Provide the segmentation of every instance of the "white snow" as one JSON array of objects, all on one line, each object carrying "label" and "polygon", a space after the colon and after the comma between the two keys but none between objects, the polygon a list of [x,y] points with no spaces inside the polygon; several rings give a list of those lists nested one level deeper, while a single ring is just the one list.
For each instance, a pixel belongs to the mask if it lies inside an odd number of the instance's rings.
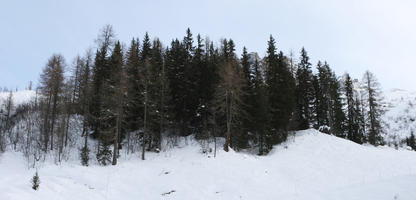
[{"label": "white snow", "polygon": [[76,199],[142,199],[146,200],[161,199],[245,199],[260,200],[288,199],[309,200],[364,199],[391,200],[395,199],[408,200],[416,200],[416,152],[402,149],[397,150],[387,147],[378,147],[358,145],[350,141],[321,133],[315,130],[299,131],[295,137],[291,137],[287,143],[278,146],[267,156],[261,157],[249,154],[219,151],[215,159],[210,155],[200,153],[200,145],[192,139],[188,138],[188,144],[183,143],[178,147],[157,153],[148,153],[145,161],[139,160],[139,155],[122,155],[118,166],[96,166],[82,167],[76,159],[56,165],[47,160],[38,170],[41,182],[39,191],[32,190],[30,181],[36,169],[28,169],[26,161],[20,153],[8,152],[0,156],[0,200],[53,199],[71,200]]},{"label": "white snow", "polygon": [[404,90],[397,89],[393,89],[384,93],[387,111],[383,116],[383,119],[386,124],[385,130],[386,134],[384,138],[388,141],[394,141],[398,142],[401,140],[403,140],[410,135],[412,131],[416,130],[416,92],[411,92]]},{"label": "white snow", "polygon": [[[13,104],[16,105],[20,105],[20,104],[29,102],[30,100],[35,98],[36,94],[36,92],[32,90],[23,90],[21,91],[14,91],[12,92]],[[11,92],[0,92],[0,103],[3,102],[9,97],[10,93]]]}]

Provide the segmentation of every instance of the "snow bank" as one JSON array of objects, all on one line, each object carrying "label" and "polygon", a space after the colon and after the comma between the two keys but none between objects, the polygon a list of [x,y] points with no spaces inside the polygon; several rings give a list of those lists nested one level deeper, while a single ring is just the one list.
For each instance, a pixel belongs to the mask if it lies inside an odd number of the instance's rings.
[{"label": "snow bank", "polygon": [[382,147],[362,146],[346,140],[320,133],[314,130],[299,131],[295,137],[291,137],[288,142],[275,148],[270,155],[262,157],[242,153],[218,151],[216,159],[210,154],[201,154],[199,145],[194,142],[159,153],[148,153],[146,161],[141,161],[138,155],[122,155],[117,166],[100,167],[96,165],[88,167],[80,166],[76,161],[55,165],[47,162],[39,171],[41,183],[39,191],[31,190],[30,178],[35,174],[35,169],[27,169],[27,164],[19,153],[5,153],[0,158],[0,200],[40,199],[124,199],[267,199],[329,199],[375,199],[380,200],[403,199],[416,200],[416,152]]}]

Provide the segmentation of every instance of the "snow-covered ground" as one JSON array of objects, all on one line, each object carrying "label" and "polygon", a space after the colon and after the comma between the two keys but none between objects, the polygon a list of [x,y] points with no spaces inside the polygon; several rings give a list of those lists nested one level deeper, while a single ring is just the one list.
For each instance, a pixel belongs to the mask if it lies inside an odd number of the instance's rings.
[{"label": "snow-covered ground", "polygon": [[291,137],[288,142],[275,148],[270,155],[263,157],[242,153],[219,151],[215,159],[211,154],[201,154],[199,144],[190,138],[187,145],[183,143],[178,147],[159,153],[148,153],[146,161],[141,161],[138,155],[122,155],[118,165],[105,167],[94,165],[87,167],[80,166],[79,161],[73,160],[57,165],[47,162],[38,169],[41,182],[39,191],[32,190],[30,181],[36,169],[28,169],[27,164],[22,155],[18,153],[7,152],[0,157],[0,200],[53,199],[71,200],[76,199],[143,199],[147,200],[158,199],[250,199],[254,200],[295,199],[303,200],[324,199],[333,200],[340,199],[391,200],[395,199],[410,200],[416,199],[416,152],[402,149],[397,150],[387,147],[376,147],[359,145],[352,142],[312,130],[298,132],[296,137]]}]

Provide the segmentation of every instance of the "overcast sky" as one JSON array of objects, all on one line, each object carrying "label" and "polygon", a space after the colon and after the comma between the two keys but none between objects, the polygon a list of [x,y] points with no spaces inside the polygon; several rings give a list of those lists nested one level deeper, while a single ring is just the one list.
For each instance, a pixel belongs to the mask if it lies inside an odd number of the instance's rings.
[{"label": "overcast sky", "polygon": [[241,53],[242,46],[246,46],[250,52],[255,51],[264,56],[269,35],[276,37],[278,49],[286,53],[292,50],[298,56],[303,45],[308,52],[315,67],[317,60],[326,60],[339,76],[348,71],[354,78],[361,79],[363,72],[367,69],[375,73],[384,90],[392,88],[399,88],[416,91],[416,85],[413,80],[416,70],[415,66],[416,28],[416,1],[395,0],[282,0],[278,1],[254,0],[208,0],[196,1],[189,0],[163,1],[159,0],[139,1],[82,0],[60,1],[52,0],[32,1],[14,0],[12,1],[0,1],[0,87],[4,87],[24,89],[30,80],[37,82],[38,77],[48,58],[54,53],[60,53],[64,55],[69,66],[77,54],[83,54],[87,48],[94,47],[94,41],[100,29],[106,24],[112,24],[119,40],[128,44],[132,37],[142,38],[147,30],[152,38],[158,36],[165,45],[173,38],[182,38],[188,26],[195,36],[198,32],[216,42],[223,38],[231,38],[236,42],[237,53]]}]

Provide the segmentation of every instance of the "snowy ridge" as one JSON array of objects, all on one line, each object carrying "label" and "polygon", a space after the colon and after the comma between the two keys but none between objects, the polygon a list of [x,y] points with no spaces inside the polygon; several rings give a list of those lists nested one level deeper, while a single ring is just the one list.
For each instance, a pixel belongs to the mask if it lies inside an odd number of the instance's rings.
[{"label": "snowy ridge", "polygon": [[[21,90],[23,91],[19,91],[15,92],[15,91],[12,92],[13,102],[15,106],[18,105],[29,102],[31,100],[35,98],[36,94],[36,92],[32,90]],[[11,92],[0,92],[0,105],[9,97],[10,93]]]},{"label": "snowy ridge", "polygon": [[350,141],[321,133],[315,130],[298,131],[295,137],[291,137],[285,144],[277,146],[269,156],[261,157],[249,154],[222,151],[220,147],[215,159],[212,154],[201,154],[199,145],[189,137],[186,145],[159,153],[149,153],[146,161],[139,160],[139,155],[122,155],[117,166],[102,167],[97,165],[86,167],[80,166],[79,161],[64,162],[60,165],[46,164],[38,169],[41,181],[40,191],[33,191],[29,181],[36,170],[28,168],[22,156],[18,153],[6,152],[0,159],[0,191],[0,200],[19,199],[114,199],[253,199],[349,199],[371,199],[386,200],[399,199],[412,200],[416,199],[416,191],[413,187],[416,183],[416,152],[385,147],[378,147],[358,145]]},{"label": "snowy ridge", "polygon": [[416,92],[410,92],[405,90],[397,89],[393,89],[384,93],[386,105],[387,110],[383,117],[383,119],[387,126],[385,127],[387,136],[386,134],[385,140],[388,142],[392,142],[396,141],[398,143],[403,140],[410,136],[411,132],[416,130]]}]

